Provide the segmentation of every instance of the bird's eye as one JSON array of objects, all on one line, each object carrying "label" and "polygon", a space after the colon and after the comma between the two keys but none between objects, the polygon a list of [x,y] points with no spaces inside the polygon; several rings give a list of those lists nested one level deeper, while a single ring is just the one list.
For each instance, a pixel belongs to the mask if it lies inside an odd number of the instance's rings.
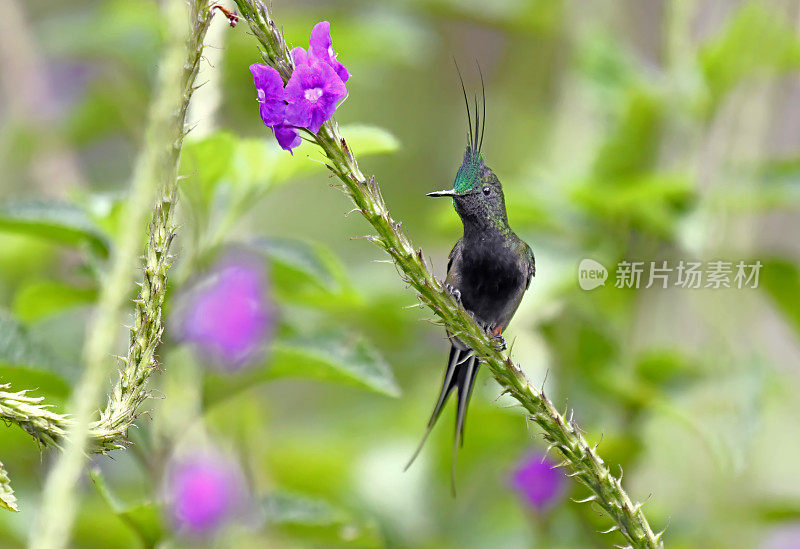
[{"label": "bird's eye", "polygon": [[483,188],[482,191],[485,196],[488,196],[491,192],[491,188],[487,186]]}]

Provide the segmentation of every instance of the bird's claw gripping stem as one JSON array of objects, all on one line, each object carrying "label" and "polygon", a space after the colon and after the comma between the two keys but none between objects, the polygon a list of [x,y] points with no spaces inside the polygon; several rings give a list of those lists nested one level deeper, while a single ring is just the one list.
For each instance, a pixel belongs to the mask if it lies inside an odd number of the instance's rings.
[{"label": "bird's claw gripping stem", "polygon": [[484,329],[487,336],[492,340],[492,344],[496,350],[503,351],[507,349],[507,345],[505,340],[501,333],[502,327],[492,324],[490,325],[486,325]]},{"label": "bird's claw gripping stem", "polygon": [[507,348],[507,343],[502,335],[492,335],[491,338],[494,346],[497,351],[505,351]]},{"label": "bird's claw gripping stem", "polygon": [[456,288],[448,283],[444,283],[443,286],[444,289],[460,306],[461,302],[461,291]]}]

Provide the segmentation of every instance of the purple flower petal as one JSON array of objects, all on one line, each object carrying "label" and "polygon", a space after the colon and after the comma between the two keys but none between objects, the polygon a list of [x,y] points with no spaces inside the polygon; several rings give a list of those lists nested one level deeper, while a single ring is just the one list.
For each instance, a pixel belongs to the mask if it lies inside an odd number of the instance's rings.
[{"label": "purple flower petal", "polygon": [[283,122],[285,109],[283,80],[277,70],[259,63],[250,65],[250,69],[253,75],[259,103],[260,103],[260,115],[265,125],[272,126]]},{"label": "purple flower petal", "polygon": [[296,67],[302,65],[308,65],[309,63],[308,56],[305,50],[301,47],[294,47],[290,52],[291,57]]},{"label": "purple flower petal", "polygon": [[292,151],[292,149],[300,145],[302,140],[297,129],[290,125],[279,124],[273,127],[274,134],[279,145],[285,150]]},{"label": "purple flower petal", "polygon": [[759,545],[760,549],[797,549],[800,545],[800,522],[795,522],[784,525],[777,526],[769,531],[761,545]]},{"label": "purple flower petal", "polygon": [[338,101],[346,96],[346,87],[342,81],[330,65],[320,62],[296,67],[285,89],[285,98],[288,103],[286,110],[286,122],[294,126],[308,128],[311,132],[316,134],[323,123],[331,118],[336,109]]},{"label": "purple flower petal", "polygon": [[330,65],[341,79],[343,83],[347,81],[349,77],[349,72],[336,58],[336,54],[332,46],[332,41],[330,33],[330,23],[327,21],[323,21],[316,24],[311,32],[309,47],[309,55],[312,59],[324,62]]},{"label": "purple flower petal", "polygon": [[269,343],[274,329],[275,317],[271,301],[267,293],[266,278],[260,258],[243,256],[221,262],[201,279],[184,296],[178,312],[179,322],[176,332],[181,340],[192,344],[203,357],[226,370],[235,370],[262,357],[264,347]]},{"label": "purple flower petal", "polygon": [[165,493],[172,522],[175,528],[191,535],[206,535],[216,530],[238,515],[242,509],[245,498],[244,484],[237,466],[232,462],[223,458],[200,453],[177,460],[170,466],[165,483]]},{"label": "purple flower petal", "polygon": [[541,453],[534,452],[522,458],[512,473],[510,481],[511,485],[523,498],[530,506],[540,512],[547,510],[560,500],[564,493],[564,475],[560,469],[554,469],[555,463]]}]

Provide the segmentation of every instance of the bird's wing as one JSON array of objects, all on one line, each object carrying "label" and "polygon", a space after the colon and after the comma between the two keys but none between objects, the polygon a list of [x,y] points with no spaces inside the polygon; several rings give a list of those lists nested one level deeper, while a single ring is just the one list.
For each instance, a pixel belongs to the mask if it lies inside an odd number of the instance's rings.
[{"label": "bird's wing", "polygon": [[527,290],[530,286],[532,279],[535,275],[535,258],[532,250],[529,245],[525,244],[526,248],[526,254],[528,261],[528,269],[526,285]]},{"label": "bird's wing", "polygon": [[448,258],[447,270],[448,275],[450,271],[455,258],[461,251],[462,239],[459,239],[454,246],[451,251]]}]

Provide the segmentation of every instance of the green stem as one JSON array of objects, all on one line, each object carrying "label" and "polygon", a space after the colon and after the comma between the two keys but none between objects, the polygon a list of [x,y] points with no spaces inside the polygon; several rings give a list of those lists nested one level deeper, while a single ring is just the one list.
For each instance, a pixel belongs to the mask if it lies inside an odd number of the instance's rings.
[{"label": "green stem", "polygon": [[43,403],[44,397],[33,397],[28,395],[28,391],[8,392],[10,384],[1,384],[0,389],[0,417],[4,422],[17,424],[25,431],[35,438],[41,445],[59,446],[60,441],[64,438],[71,423],[67,416],[53,412]]},{"label": "green stem", "polygon": [[10,485],[10,481],[2,462],[0,462],[0,509],[3,509],[15,512],[19,512],[13,490]]},{"label": "green stem", "polygon": [[[621,476],[615,477],[596,451],[596,446],[590,446],[575,422],[557,411],[545,394],[531,385],[519,366],[513,363],[507,354],[498,350],[466,311],[446,293],[425,261],[422,250],[416,249],[401,230],[401,224],[391,218],[378,185],[373,177],[364,177],[353,154],[339,133],[337,124],[332,120],[323,125],[315,139],[328,159],[328,167],[343,183],[342,188],[378,234],[364,237],[387,251],[398,267],[401,278],[417,291],[420,301],[432,310],[440,322],[467,344],[479,355],[499,384],[527,410],[530,419],[541,428],[551,448],[559,452],[565,460],[560,464],[569,470],[568,475],[587,486],[593,494],[585,502],[595,502],[616,522],[607,532],[619,530],[633,548],[663,548],[662,533],[654,534],[639,503],[634,503],[622,487]],[[286,43],[262,0],[236,0],[239,10],[260,43],[264,61],[278,70],[285,81],[290,77],[293,66]]]},{"label": "green stem", "polygon": [[[98,306],[88,332],[84,353],[86,369],[72,396],[70,421],[66,423],[66,435],[62,432],[54,436],[45,427],[38,431],[41,440],[48,436],[55,443],[62,441],[65,450],[47,478],[37,528],[32,528],[31,547],[48,549],[66,546],[77,505],[74,489],[85,464],[86,449],[101,453],[121,446],[127,429],[135,418],[139,405],[148,396],[143,385],[149,374],[156,366],[155,352],[161,338],[161,308],[166,288],[166,272],[169,266],[169,244],[173,238],[172,207],[176,198],[177,165],[184,133],[184,121],[202,51],[202,43],[210,18],[206,0],[193,0],[190,4],[191,25],[182,24],[189,17],[185,0],[170,0],[165,7],[169,33],[166,51],[160,65],[159,81],[150,113],[145,147],[136,164],[120,237],[107,277],[103,282]],[[128,356],[124,359],[120,377],[99,420],[92,421],[118,328],[140,249],[142,227],[155,202],[149,240],[145,247],[144,278],[136,304]]]}]

